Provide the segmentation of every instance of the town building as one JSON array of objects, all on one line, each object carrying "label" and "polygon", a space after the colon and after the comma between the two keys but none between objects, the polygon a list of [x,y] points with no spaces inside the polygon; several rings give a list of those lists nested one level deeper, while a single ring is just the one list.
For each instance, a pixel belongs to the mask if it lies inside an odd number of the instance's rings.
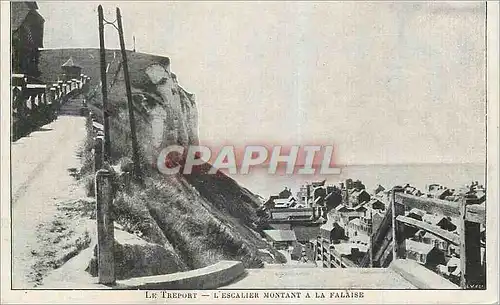
[{"label": "town building", "polygon": [[44,24],[45,20],[38,12],[38,6],[36,2],[11,2],[11,49],[12,69],[14,73],[25,74],[32,78],[36,78],[40,76],[40,72],[38,67],[39,59],[39,49],[43,47]]},{"label": "town building", "polygon": [[266,240],[274,247],[279,250],[291,250],[293,246],[297,241],[295,233],[293,230],[263,230]]},{"label": "town building", "polygon": [[366,216],[368,209],[363,205],[359,205],[354,208],[345,206],[346,205],[341,204],[331,211],[330,214],[334,221],[341,223],[346,224],[351,220],[357,218]]},{"label": "town building", "polygon": [[461,269],[460,266],[460,259],[455,256],[450,258],[446,264],[439,264],[436,269],[437,273],[454,283],[459,284],[460,280]]},{"label": "town building", "polygon": [[61,68],[63,72],[63,81],[67,81],[76,80],[80,78],[82,74],[81,75],[82,70],[82,66],[81,66],[74,61],[72,57],[70,57],[66,62],[61,65]]},{"label": "town building", "polygon": [[328,194],[330,192],[333,190],[333,186],[326,186],[326,180],[319,181],[303,184],[299,189],[296,195],[299,203],[303,204],[308,207],[313,207],[324,206],[325,198]]},{"label": "town building", "polygon": [[291,229],[294,231],[298,242],[302,244],[306,244],[311,240],[315,239],[320,233],[320,224],[314,223],[307,223],[303,224],[297,223],[299,224],[295,224],[291,225]]},{"label": "town building", "polygon": [[372,232],[372,219],[370,214],[366,214],[368,215],[353,219],[349,221],[346,227],[346,234],[350,241],[354,243],[359,243],[365,245],[370,245],[370,239]]},{"label": "town building", "polygon": [[457,229],[457,225],[453,223],[451,218],[443,215],[428,214],[424,214],[422,217],[422,221],[426,222],[427,223],[441,228],[442,229],[449,231],[454,231]]},{"label": "town building", "polygon": [[445,256],[452,256],[458,254],[459,250],[458,247],[439,237],[429,232],[422,230],[418,230],[415,234],[413,240],[426,244],[434,246],[438,250],[442,251]]},{"label": "town building", "polygon": [[414,208],[408,212],[406,216],[410,218],[412,218],[421,221],[426,213],[426,212],[420,209]]},{"label": "town building", "polygon": [[315,215],[315,209],[311,208],[274,208],[268,210],[269,215],[271,220],[284,220],[295,219],[312,220]]},{"label": "town building", "polygon": [[387,203],[379,197],[372,197],[368,203],[368,207],[374,210],[378,210],[384,213],[388,205],[388,203]]},{"label": "town building", "polygon": [[357,206],[370,201],[371,196],[370,195],[365,189],[350,189],[349,192],[348,201],[346,205],[350,207],[357,207]]},{"label": "town building", "polygon": [[325,240],[331,243],[338,243],[346,238],[345,234],[345,230],[337,223],[332,221],[328,221],[320,227],[320,236]]},{"label": "town building", "polygon": [[294,197],[290,196],[289,198],[280,198],[274,199],[274,207],[275,209],[288,208],[294,207],[296,204],[296,200]]},{"label": "town building", "polygon": [[408,184],[406,184],[404,188],[403,186],[403,191],[405,194],[409,194],[411,195],[420,197],[421,196],[425,194],[415,187]]},{"label": "town building", "polygon": [[405,241],[406,249],[406,258],[414,260],[421,264],[426,266],[434,270],[440,264],[444,264],[445,260],[444,253],[438,249],[433,245],[415,241],[410,239]]},{"label": "town building", "polygon": [[263,205],[264,209],[285,208],[296,206],[298,202],[293,196],[291,190],[286,187],[277,195],[271,195],[267,201],[265,201]]},{"label": "town building", "polygon": [[328,262],[330,263],[330,267],[335,268],[357,268],[368,251],[368,247],[364,245],[349,243],[341,243],[339,244],[330,244],[330,248]]},{"label": "town building", "polygon": [[308,190],[307,185],[303,185],[301,186],[300,186],[299,190],[296,195],[298,202],[307,206],[308,200]]},{"label": "town building", "polygon": [[374,195],[384,194],[382,193],[386,190],[382,185],[378,184],[378,185],[373,192]]}]

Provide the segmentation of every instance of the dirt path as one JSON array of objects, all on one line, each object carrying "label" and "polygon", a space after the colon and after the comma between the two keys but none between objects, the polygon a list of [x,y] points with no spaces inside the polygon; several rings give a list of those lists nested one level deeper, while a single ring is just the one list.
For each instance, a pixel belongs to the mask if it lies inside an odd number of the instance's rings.
[{"label": "dirt path", "polygon": [[77,182],[71,174],[74,170],[80,168],[80,161],[77,153],[84,140],[86,134],[84,117],[62,116],[55,121],[42,127],[39,131],[33,132],[28,136],[20,139],[12,144],[12,230],[13,288],[26,288],[33,287],[42,275],[34,267],[44,255],[56,255],[55,251],[50,252],[46,244],[48,240],[57,243],[43,234],[47,230],[52,233],[60,233],[68,229],[60,224],[71,220],[72,214],[66,212],[67,218],[61,217],[59,204],[85,197],[85,191]]}]

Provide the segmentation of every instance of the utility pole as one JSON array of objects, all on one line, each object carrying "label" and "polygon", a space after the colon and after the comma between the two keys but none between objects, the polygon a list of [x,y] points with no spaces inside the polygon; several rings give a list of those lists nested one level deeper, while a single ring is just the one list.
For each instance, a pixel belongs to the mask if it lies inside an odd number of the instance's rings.
[{"label": "utility pole", "polygon": [[107,89],[106,66],[106,53],[104,39],[104,22],[103,9],[100,4],[98,7],[99,32],[100,48],[100,63],[101,79],[101,83],[103,110],[104,139],[104,162],[109,162],[111,151],[110,133],[108,104]]},{"label": "utility pole", "polygon": [[133,155],[134,171],[136,179],[140,182],[142,182],[142,176],[139,157],[138,146],[134,113],[132,96],[130,80],[129,76],[127,56],[125,46],[121,16],[120,9],[116,7],[116,12],[121,51],[122,55],[124,77],[125,79],[126,91],[128,104],[129,118],[131,131],[132,145]]}]

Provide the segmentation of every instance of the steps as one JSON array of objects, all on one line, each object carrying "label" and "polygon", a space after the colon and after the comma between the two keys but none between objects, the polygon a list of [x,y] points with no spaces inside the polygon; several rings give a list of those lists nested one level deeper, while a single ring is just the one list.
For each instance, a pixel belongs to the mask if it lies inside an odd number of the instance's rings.
[{"label": "steps", "polygon": [[84,99],[81,95],[73,98],[71,98],[63,104],[61,106],[59,111],[59,115],[74,116],[81,116],[83,115],[83,111],[81,111],[85,108],[84,103]]}]

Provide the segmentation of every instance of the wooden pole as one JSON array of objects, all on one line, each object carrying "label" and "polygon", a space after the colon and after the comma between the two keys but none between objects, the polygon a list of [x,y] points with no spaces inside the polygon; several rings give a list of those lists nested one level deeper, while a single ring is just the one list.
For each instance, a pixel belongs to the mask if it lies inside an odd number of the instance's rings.
[{"label": "wooden pole", "polygon": [[370,228],[369,235],[369,267],[372,268],[373,268],[373,237],[374,233],[373,224],[373,217],[372,208],[370,208],[371,230]]},{"label": "wooden pole", "polygon": [[102,168],[103,164],[103,137],[99,136],[95,138],[94,151],[94,171],[95,173]]},{"label": "wooden pole", "polygon": [[114,226],[111,214],[112,204],[112,196],[111,175],[108,170],[101,169],[97,171],[95,178],[96,206],[97,231],[98,239],[97,249],[98,259],[98,273],[99,283],[109,285],[115,284],[114,251]]},{"label": "wooden pole", "polygon": [[100,47],[100,64],[101,82],[101,86],[103,109],[103,115],[104,137],[104,161],[109,162],[111,151],[110,132],[109,119],[108,98],[107,93],[106,60],[106,54],[104,38],[104,22],[103,9],[101,5],[99,5],[98,8],[99,33]]},{"label": "wooden pole", "polygon": [[481,278],[481,269],[480,230],[480,223],[472,222],[467,220],[467,208],[469,199],[466,193],[461,199],[460,212],[460,260],[461,274],[460,285],[462,289],[480,289],[485,288],[480,286]]},{"label": "wooden pole", "polygon": [[131,131],[131,135],[133,155],[134,171],[136,179],[140,182],[142,182],[142,174],[141,172],[137,138],[135,121],[131,88],[128,66],[127,55],[125,47],[120,9],[116,7],[116,12],[120,42],[123,64],[122,62],[125,81],[127,97],[128,104],[129,118]]},{"label": "wooden pole", "polygon": [[404,230],[404,224],[398,223],[396,220],[397,216],[402,215],[404,216],[404,212],[405,210],[404,206],[396,202],[395,197],[396,197],[396,193],[403,192],[403,189],[398,187],[397,189],[396,187],[392,189],[391,199],[392,219],[392,229],[393,251],[393,260],[399,259],[405,257],[405,238],[403,230]]}]

